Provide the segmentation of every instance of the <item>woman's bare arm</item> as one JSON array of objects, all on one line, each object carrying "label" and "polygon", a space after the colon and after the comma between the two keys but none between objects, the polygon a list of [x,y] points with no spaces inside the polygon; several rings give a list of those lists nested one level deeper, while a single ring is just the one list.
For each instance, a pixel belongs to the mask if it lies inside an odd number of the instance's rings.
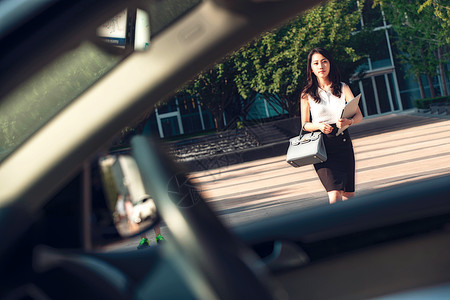
[{"label": "woman's bare arm", "polygon": [[[343,126],[356,124],[362,121],[363,117],[362,113],[359,107],[358,106],[356,114],[351,118],[349,119],[339,119],[336,125],[338,128],[342,128]],[[347,102],[351,101],[354,97],[352,92],[349,86],[345,84],[344,89],[345,101]]]},{"label": "woman's bare arm", "polygon": [[330,125],[325,123],[315,123],[311,122],[310,117],[310,106],[308,100],[308,96],[306,95],[302,95],[301,102],[301,118],[302,122],[303,130],[313,132],[311,131],[315,131],[319,130],[324,133],[326,134],[330,134],[333,129],[334,128]]}]

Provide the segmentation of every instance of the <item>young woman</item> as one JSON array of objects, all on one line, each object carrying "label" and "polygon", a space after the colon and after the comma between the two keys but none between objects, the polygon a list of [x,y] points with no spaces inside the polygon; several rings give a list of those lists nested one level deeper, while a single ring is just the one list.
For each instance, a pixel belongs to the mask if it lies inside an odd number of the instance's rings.
[{"label": "young woman", "polygon": [[355,161],[353,147],[348,130],[345,130],[342,135],[336,136],[338,129],[344,126],[359,123],[363,117],[359,108],[354,116],[349,119],[341,119],[341,113],[346,103],[354,98],[349,86],[341,82],[339,71],[329,52],[321,48],[315,48],[308,54],[307,77],[308,82],[301,94],[301,116],[303,129],[310,132],[319,130],[324,134],[327,153],[328,158],[326,162],[313,165],[320,179],[328,194],[330,204],[338,201],[342,201],[354,196],[355,188]]}]

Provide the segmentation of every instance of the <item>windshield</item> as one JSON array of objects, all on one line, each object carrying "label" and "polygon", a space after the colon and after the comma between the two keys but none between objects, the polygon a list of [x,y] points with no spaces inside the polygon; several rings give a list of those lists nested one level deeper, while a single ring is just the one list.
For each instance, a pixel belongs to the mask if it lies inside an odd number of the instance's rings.
[{"label": "windshield", "polygon": [[[136,117],[135,123],[119,132],[109,149],[111,153],[130,153],[130,136],[140,134],[164,141],[168,151],[200,188],[203,197],[219,215],[233,223],[250,222],[255,218],[331,202],[328,191],[337,189],[323,186],[320,175],[312,164],[294,168],[286,163],[286,152],[290,139],[298,135],[300,130],[299,96],[306,81],[308,54],[316,45],[316,30],[322,22],[315,17],[324,11],[337,17],[325,24],[340,34],[338,44],[326,34],[320,37],[325,48],[333,50],[342,72],[341,77],[352,93],[345,101],[361,94],[359,105],[361,114],[345,123],[352,138],[342,136],[342,146],[352,150],[347,167],[352,178],[341,178],[340,182],[351,182],[351,193],[358,195],[402,183],[449,173],[449,167],[441,165],[435,154],[424,156],[430,146],[435,152],[448,146],[437,134],[439,127],[432,124],[442,121],[409,114],[419,88],[415,92],[410,89],[414,77],[402,79],[406,72],[397,62],[402,52],[398,49],[401,45],[390,40],[396,36],[393,27],[382,18],[383,14],[377,10],[378,19],[383,21],[369,28],[370,32],[381,32],[375,42],[381,45],[377,51],[368,53],[366,33],[361,30],[361,14],[350,5],[340,6],[335,2],[314,9],[274,31],[267,33],[233,53],[204,72],[154,109],[154,99],[148,102],[148,114]],[[76,99],[122,61],[127,61],[126,55],[113,54],[91,42],[86,41],[55,60],[0,101],[0,160],[3,160],[52,118]],[[149,1],[140,8],[149,13],[150,30],[153,37],[197,4],[198,0],[174,1]],[[416,162],[427,162],[426,168]],[[151,72],[155,71],[155,65],[150,65]],[[427,135],[427,139],[422,139],[421,132]],[[95,98],[90,105],[95,108]]]}]

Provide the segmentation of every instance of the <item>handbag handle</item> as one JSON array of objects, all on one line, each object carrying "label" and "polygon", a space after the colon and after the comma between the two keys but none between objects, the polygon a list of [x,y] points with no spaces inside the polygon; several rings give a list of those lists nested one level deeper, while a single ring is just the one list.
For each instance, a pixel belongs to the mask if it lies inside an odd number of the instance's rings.
[{"label": "handbag handle", "polygon": [[[301,130],[300,131],[299,138],[300,140],[303,134],[303,128],[301,116],[301,101],[299,101],[299,105],[300,119],[300,126]],[[312,120],[312,116],[310,111],[310,123]],[[312,133],[312,134],[316,131],[314,131],[310,133]]]},{"label": "handbag handle", "polygon": [[[301,130],[300,131],[299,137],[301,140],[301,138],[303,134],[303,128],[301,116],[301,101],[299,101],[299,105],[300,119],[300,126]],[[310,120],[312,120],[312,116],[310,112]]]},{"label": "handbag handle", "polygon": [[301,130],[299,136],[299,138],[301,138],[303,134],[303,127],[301,122],[301,118],[300,117],[300,122]]}]

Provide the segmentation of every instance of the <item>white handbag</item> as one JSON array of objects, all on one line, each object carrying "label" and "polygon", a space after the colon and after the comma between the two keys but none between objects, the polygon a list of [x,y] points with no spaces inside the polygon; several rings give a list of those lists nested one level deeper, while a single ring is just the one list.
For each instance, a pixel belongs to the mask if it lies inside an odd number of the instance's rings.
[{"label": "white handbag", "polygon": [[294,167],[300,167],[306,165],[319,163],[327,161],[327,155],[322,132],[310,132],[303,134],[303,127],[299,136],[294,137],[289,140],[289,147],[287,152],[286,161]]}]

